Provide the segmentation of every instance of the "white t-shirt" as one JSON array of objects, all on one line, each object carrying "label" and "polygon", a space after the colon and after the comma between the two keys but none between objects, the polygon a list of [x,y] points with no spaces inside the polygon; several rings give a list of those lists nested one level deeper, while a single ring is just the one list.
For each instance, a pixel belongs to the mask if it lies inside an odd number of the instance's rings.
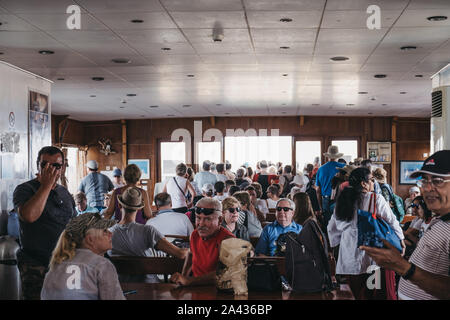
[{"label": "white t-shirt", "polygon": [[269,198],[267,200],[269,210],[270,209],[275,209],[278,201],[273,200]]},{"label": "white t-shirt", "polygon": [[256,208],[266,216],[269,211],[269,209],[265,200],[263,199],[257,199],[256,204]]},{"label": "white t-shirt", "polygon": [[[172,208],[178,208],[187,207],[186,199],[185,198],[185,194],[187,193],[187,189],[186,185],[187,183],[187,179],[183,177],[178,176],[174,177],[173,177],[168,180],[166,186],[167,192],[171,197],[172,204]],[[174,179],[176,179],[178,186],[177,185]],[[181,191],[182,189],[184,193]]]},{"label": "white t-shirt", "polygon": [[[146,225],[151,225],[163,235],[175,235],[190,236],[193,230],[193,226],[189,219],[185,214],[167,210],[162,210],[153,218],[149,219],[146,223]],[[167,239],[169,242],[174,239]]]},{"label": "white t-shirt", "polygon": [[221,202],[222,201],[228,196],[224,194],[225,195],[217,195],[212,198],[215,199]]}]

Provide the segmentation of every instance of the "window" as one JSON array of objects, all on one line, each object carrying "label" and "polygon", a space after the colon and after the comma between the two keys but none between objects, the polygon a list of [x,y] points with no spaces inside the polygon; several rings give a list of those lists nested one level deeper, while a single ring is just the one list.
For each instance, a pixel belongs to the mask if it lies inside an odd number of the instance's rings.
[{"label": "window", "polygon": [[249,136],[251,137],[241,136],[237,137],[231,136],[225,136],[225,159],[231,163],[233,171],[245,164],[251,166],[255,170],[257,161],[265,160],[274,164],[281,161],[283,165],[292,163],[292,136]]},{"label": "window", "polygon": [[66,155],[67,159],[66,160],[68,164],[68,166],[66,169],[65,176],[67,180],[67,185],[68,191],[72,194],[76,194],[78,190],[79,182],[77,170],[78,162],[78,148],[74,147],[68,147],[64,149],[68,150],[67,151]]},{"label": "window", "polygon": [[340,153],[344,153],[343,159],[344,159],[348,162],[352,161],[358,157],[358,144],[357,140],[332,140],[332,145],[337,145]]},{"label": "window", "polygon": [[319,165],[320,167],[321,151],[321,141],[296,141],[296,173],[303,172],[303,171],[308,163],[314,164],[315,159],[318,157],[319,161]]},{"label": "window", "polygon": [[184,142],[161,142],[160,146],[161,148],[161,181],[165,181],[166,178],[170,177],[174,177],[176,174],[175,170],[177,165],[180,163],[185,163],[185,152],[186,147]]},{"label": "window", "polygon": [[208,160],[217,164],[217,163],[221,163],[221,143],[219,142],[198,142],[197,145],[197,159],[198,163],[199,171],[202,171],[202,167],[203,161]]}]

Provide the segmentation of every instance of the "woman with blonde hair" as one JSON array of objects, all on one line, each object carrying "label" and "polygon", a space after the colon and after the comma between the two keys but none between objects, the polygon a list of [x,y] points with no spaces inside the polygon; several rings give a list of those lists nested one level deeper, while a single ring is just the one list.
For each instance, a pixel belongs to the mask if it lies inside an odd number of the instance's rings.
[{"label": "woman with blonde hair", "polygon": [[[108,208],[102,212],[103,216],[109,220],[114,214],[114,219],[119,222],[122,221],[123,218],[121,209],[119,205],[118,198],[125,190],[131,187],[137,187],[138,182],[140,181],[141,171],[138,166],[134,164],[130,164],[125,168],[124,173],[124,177],[126,184],[125,186],[118,188],[114,190],[110,200]],[[141,224],[145,224],[147,220],[153,217],[149,199],[148,194],[144,189],[138,187],[138,188],[142,193],[144,201],[144,208],[140,209],[137,213],[136,218],[136,222]]]},{"label": "woman with blonde hair", "polygon": [[249,235],[248,230],[243,224],[238,223],[240,208],[240,203],[236,198],[232,197],[226,197],[222,202],[222,212],[224,218],[222,222],[222,226],[226,228],[238,238],[249,241],[250,239]]},{"label": "woman with blonde hair", "polygon": [[294,215],[293,220],[298,224],[303,225],[309,218],[313,219],[317,221],[316,217],[314,213],[310,199],[308,194],[304,192],[299,192],[295,194],[294,195],[292,200],[294,201],[295,205]]},{"label": "woman with blonde hair", "polygon": [[69,222],[60,237],[51,257],[49,270],[45,277],[41,294],[41,300],[125,300],[114,265],[103,256],[112,246],[112,233],[107,229],[114,225],[116,221],[102,219],[99,213],[85,213],[74,218]]}]

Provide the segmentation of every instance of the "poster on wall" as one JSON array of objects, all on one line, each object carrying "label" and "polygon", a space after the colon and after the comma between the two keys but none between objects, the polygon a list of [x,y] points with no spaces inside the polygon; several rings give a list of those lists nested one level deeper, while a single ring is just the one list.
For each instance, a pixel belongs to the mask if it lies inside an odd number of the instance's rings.
[{"label": "poster on wall", "polygon": [[34,91],[29,90],[29,157],[30,161],[29,165],[30,171],[30,179],[34,178],[37,171],[36,162],[36,158],[38,153],[41,148],[51,144],[51,138],[49,112],[49,100],[47,95]]},{"label": "poster on wall", "polygon": [[150,171],[149,160],[147,159],[129,159],[128,161],[128,165],[130,164],[134,164],[138,166],[140,168],[142,175],[141,174],[141,179],[150,179]]},{"label": "poster on wall", "polygon": [[411,179],[409,176],[414,172],[420,170],[423,164],[423,161],[417,160],[419,161],[412,160],[414,161],[406,160],[402,160],[400,161],[399,162],[399,184],[403,185],[404,184],[416,184],[416,183],[418,179]]}]

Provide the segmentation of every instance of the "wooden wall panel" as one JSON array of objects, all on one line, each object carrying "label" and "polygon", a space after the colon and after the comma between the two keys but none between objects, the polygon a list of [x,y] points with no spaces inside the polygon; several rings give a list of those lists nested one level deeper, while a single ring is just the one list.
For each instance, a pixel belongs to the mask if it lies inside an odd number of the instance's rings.
[{"label": "wooden wall panel", "polygon": [[[222,118],[214,117],[179,119],[139,119],[126,121],[128,158],[150,159],[151,177],[151,185],[157,182],[158,170],[158,141],[169,141],[173,131],[179,128],[185,128],[191,133],[192,143],[194,139],[194,121],[202,121],[202,133],[213,127],[219,129],[225,135],[226,129],[236,129],[240,128],[246,130],[250,128],[258,129],[267,129],[270,136],[270,129],[279,129],[279,135],[290,135],[300,139],[306,139],[310,137],[318,138],[323,141],[322,148],[324,153],[332,139],[350,137],[358,139],[360,143],[359,154],[366,159],[366,145],[368,141],[391,141],[391,134],[392,118],[386,117],[373,118],[359,117],[314,117],[305,116],[301,125],[300,117],[252,117]],[[83,142],[79,145],[90,145],[87,158],[98,160],[102,171],[107,166],[117,166],[123,169],[126,164],[122,163],[121,156],[121,121],[111,121],[109,122],[88,122],[82,123],[83,129],[67,137],[68,141],[80,141],[80,131],[82,131]],[[429,129],[430,123],[429,119],[413,119],[400,118],[397,122],[397,159],[412,160],[423,160],[422,153],[428,153],[430,137]],[[98,152],[98,140],[101,136],[112,139],[114,149],[117,153],[108,157]],[[410,186],[395,185],[397,192],[400,196],[405,197]],[[391,177],[391,165],[385,165],[388,175],[388,182]]]}]

